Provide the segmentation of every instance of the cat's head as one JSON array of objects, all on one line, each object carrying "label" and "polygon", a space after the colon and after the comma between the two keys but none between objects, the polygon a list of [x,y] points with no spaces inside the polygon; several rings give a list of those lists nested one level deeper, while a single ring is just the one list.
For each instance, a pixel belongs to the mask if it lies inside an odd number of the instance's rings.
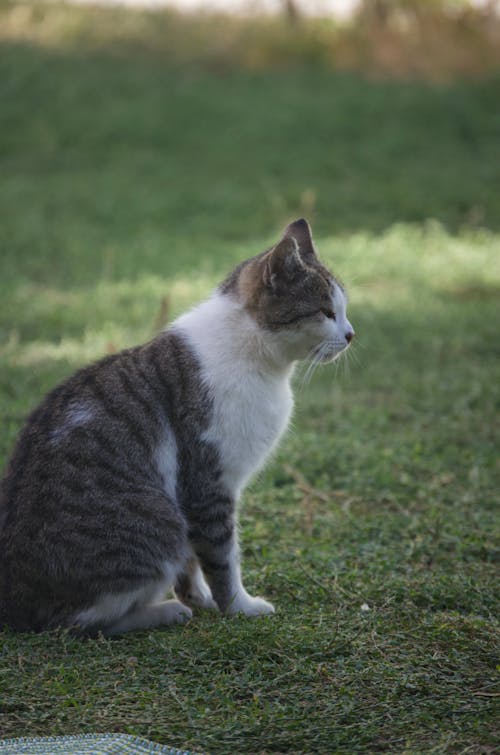
[{"label": "cat's head", "polygon": [[222,292],[236,295],[247,311],[263,331],[268,342],[290,360],[309,358],[318,362],[329,362],[341,354],[349,345],[354,335],[354,331],[346,315],[347,300],[343,286],[318,259],[313,242],[310,228],[306,220],[300,219],[290,224],[286,229],[282,238],[274,247],[239,266],[221,287]]}]

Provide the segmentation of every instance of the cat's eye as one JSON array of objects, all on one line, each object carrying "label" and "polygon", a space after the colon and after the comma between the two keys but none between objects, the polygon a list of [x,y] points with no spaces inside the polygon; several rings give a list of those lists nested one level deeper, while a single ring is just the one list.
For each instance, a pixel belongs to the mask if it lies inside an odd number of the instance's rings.
[{"label": "cat's eye", "polygon": [[336,321],[336,316],[335,312],[331,309],[323,308],[321,308],[321,312],[327,317],[332,320]]}]

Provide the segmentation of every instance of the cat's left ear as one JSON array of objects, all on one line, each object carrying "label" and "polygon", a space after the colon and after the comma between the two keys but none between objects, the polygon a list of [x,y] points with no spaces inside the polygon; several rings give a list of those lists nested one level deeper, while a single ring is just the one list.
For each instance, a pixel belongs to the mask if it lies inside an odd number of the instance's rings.
[{"label": "cat's left ear", "polygon": [[287,226],[284,233],[285,238],[291,238],[295,239],[298,245],[300,257],[306,264],[310,260],[317,259],[316,251],[314,245],[311,229],[308,222],[303,217],[294,221]]}]

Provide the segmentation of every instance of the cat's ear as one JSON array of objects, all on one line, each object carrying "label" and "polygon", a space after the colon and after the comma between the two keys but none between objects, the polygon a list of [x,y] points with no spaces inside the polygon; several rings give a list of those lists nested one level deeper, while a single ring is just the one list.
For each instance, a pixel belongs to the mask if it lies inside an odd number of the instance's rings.
[{"label": "cat's ear", "polygon": [[300,218],[289,224],[285,230],[284,237],[289,237],[296,240],[299,248],[299,253],[304,262],[307,264],[308,260],[317,259],[316,251],[314,245],[311,229],[308,222],[304,218]]},{"label": "cat's ear", "polygon": [[304,265],[300,256],[298,243],[293,237],[285,235],[281,240],[265,257],[262,277],[264,285],[276,292],[281,288],[280,284],[284,284],[294,278],[298,274],[304,271]]}]

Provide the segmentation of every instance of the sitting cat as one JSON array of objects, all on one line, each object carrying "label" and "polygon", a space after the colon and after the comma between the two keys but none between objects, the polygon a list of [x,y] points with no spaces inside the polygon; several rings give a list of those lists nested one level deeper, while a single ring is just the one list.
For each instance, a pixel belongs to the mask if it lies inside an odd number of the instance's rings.
[{"label": "sitting cat", "polygon": [[[290,382],[295,360],[331,361],[346,349],[355,333],[346,317],[346,299],[342,286],[317,259],[308,223],[301,219],[288,226],[282,239],[272,248],[240,264],[207,301],[182,316],[149,343],[114,354],[82,369],[50,392],[29,418],[19,438],[0,488],[0,623],[21,631],[71,627],[85,633],[114,634],[187,620],[193,615],[187,603],[251,616],[273,613],[274,607],[263,598],[249,596],[241,581],[235,506],[246,482],[264,463],[287,426],[293,404]],[[165,600],[166,591],[173,586],[178,600]]]}]

